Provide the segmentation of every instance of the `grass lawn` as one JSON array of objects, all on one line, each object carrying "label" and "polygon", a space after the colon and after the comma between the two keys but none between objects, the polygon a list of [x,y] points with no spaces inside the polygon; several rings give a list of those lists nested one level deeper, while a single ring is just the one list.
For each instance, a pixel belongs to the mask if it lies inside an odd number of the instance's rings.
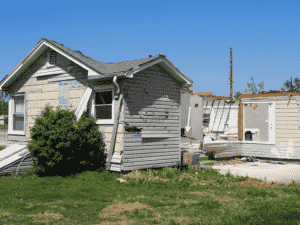
[{"label": "grass lawn", "polygon": [[[294,182],[285,187],[275,188],[278,184],[270,183],[264,181],[242,177],[234,177],[229,174],[225,176],[221,175],[215,170],[211,169],[191,170],[178,170],[174,168],[165,168],[161,170],[133,171],[125,176],[114,172],[87,172],[68,177],[39,177],[35,176],[25,177],[16,177],[12,176],[0,178],[0,224],[122,224],[161,224],[300,224],[300,202],[298,198],[300,191],[300,184]],[[121,177],[127,181],[122,183],[116,179]]]}]

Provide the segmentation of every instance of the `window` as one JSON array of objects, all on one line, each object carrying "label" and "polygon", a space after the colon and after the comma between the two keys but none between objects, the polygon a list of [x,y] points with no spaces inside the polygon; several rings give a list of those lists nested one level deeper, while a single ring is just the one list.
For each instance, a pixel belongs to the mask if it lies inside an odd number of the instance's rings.
[{"label": "window", "polygon": [[97,123],[104,124],[113,124],[114,116],[114,110],[113,91],[111,90],[105,90],[101,91],[96,91],[94,95],[94,115],[97,120]]},{"label": "window", "polygon": [[20,95],[16,95],[11,98],[9,104],[10,109],[9,116],[9,131],[7,131],[11,134],[20,134],[25,135],[25,96],[24,94]]}]

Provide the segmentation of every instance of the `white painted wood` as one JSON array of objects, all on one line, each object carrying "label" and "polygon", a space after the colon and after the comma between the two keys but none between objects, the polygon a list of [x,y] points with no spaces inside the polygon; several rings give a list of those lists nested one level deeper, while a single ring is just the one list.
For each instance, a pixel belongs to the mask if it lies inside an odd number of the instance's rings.
[{"label": "white painted wood", "polygon": [[39,70],[35,75],[35,77],[40,77],[50,75],[63,74],[67,74],[66,71],[65,71],[62,69],[58,67],[54,67],[50,69]]},{"label": "white painted wood", "polygon": [[86,107],[92,93],[92,89],[88,87],[87,87],[80,100],[77,107],[75,112],[76,120],[78,121],[83,113]]},{"label": "white painted wood", "polygon": [[269,104],[269,142],[275,144],[275,140],[276,136],[275,138],[276,128],[276,103],[275,101]]}]

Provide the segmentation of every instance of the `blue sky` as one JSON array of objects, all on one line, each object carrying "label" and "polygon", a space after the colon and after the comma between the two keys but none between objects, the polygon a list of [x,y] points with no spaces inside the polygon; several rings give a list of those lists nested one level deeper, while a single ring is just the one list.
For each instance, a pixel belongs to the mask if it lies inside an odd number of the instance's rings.
[{"label": "blue sky", "polygon": [[280,89],[284,82],[292,77],[300,77],[299,31],[300,23],[299,13],[300,9],[300,1],[249,1],[245,3],[238,1],[108,1],[85,1],[7,1],[1,3],[0,14],[0,80],[10,73],[33,48],[41,38],[45,38],[57,41],[72,49],[81,51],[85,55],[102,62],[114,62],[145,58],[151,55],[164,54],[178,68],[194,82],[193,91],[198,92],[212,91],[214,95],[229,96],[230,92],[229,76],[230,72],[230,46],[233,50],[233,82],[234,92],[239,91],[243,93],[252,75],[256,83],[265,82],[265,90]]}]

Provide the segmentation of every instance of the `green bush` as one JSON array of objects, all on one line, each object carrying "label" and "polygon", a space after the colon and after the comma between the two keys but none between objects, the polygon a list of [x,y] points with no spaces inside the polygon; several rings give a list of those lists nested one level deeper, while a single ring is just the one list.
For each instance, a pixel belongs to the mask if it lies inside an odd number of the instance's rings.
[{"label": "green bush", "polygon": [[98,127],[96,123],[96,119],[91,116],[88,116],[88,112],[86,110],[76,124],[76,127],[74,135],[75,141],[73,141],[74,150],[73,155],[75,160],[74,161],[75,165],[79,165],[79,171],[90,171],[101,170],[105,169],[106,159],[105,148],[105,144],[102,133],[100,132]]},{"label": "green bush", "polygon": [[74,111],[64,110],[58,109],[54,112],[51,106],[46,106],[41,115],[35,119],[35,125],[30,129],[31,133],[31,139],[28,145],[28,149],[37,160],[34,162],[34,166],[38,172],[36,173],[42,176],[55,176],[53,175],[65,176],[86,170],[99,169],[105,165],[104,149],[105,145],[103,141],[101,132],[98,131],[94,118],[87,116],[87,112],[85,112],[77,123],[74,122]]}]

